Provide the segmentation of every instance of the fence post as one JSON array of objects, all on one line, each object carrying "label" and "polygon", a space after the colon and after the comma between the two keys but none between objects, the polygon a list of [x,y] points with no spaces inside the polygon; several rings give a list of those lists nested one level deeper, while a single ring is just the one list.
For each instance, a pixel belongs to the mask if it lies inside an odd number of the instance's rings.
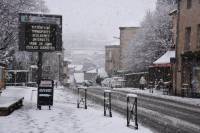
[{"label": "fence post", "polygon": [[[133,94],[127,94],[127,126],[130,126],[130,123],[131,119],[135,121],[135,129],[138,129],[137,113],[137,95]],[[133,118],[134,116],[134,120]]]},{"label": "fence post", "polygon": [[[82,87],[78,87],[78,95],[77,104],[77,108],[80,108],[80,104],[83,104],[84,108],[87,109],[87,88],[84,87],[80,88]],[[81,96],[81,91],[82,89],[84,94],[82,94],[84,97]]]},{"label": "fence post", "polygon": [[129,105],[130,101],[129,100],[129,96],[127,94],[127,125],[128,127],[130,123],[129,116]]},{"label": "fence post", "polygon": [[106,111],[108,108],[109,112],[109,116],[112,117],[112,112],[111,108],[112,110],[111,103],[111,90],[104,90],[104,116],[106,116]]},{"label": "fence post", "polygon": [[85,92],[85,109],[87,109],[87,90],[88,89],[84,88]]},{"label": "fence post", "polygon": [[106,94],[104,90],[104,116],[106,116]]},{"label": "fence post", "polygon": [[77,108],[81,107],[80,106],[80,91],[79,93],[80,89],[79,91],[80,88],[78,86],[77,91],[78,95],[77,93],[78,96],[77,101]]}]

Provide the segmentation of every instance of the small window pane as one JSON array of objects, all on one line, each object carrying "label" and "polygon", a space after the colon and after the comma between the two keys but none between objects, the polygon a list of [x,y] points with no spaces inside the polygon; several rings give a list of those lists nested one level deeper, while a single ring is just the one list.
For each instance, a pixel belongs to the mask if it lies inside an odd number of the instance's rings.
[{"label": "small window pane", "polygon": [[190,9],[192,6],[192,0],[187,0],[187,9]]},{"label": "small window pane", "polygon": [[197,28],[197,47],[200,48],[200,23]]},{"label": "small window pane", "polygon": [[191,43],[191,27],[187,27],[185,30],[185,50],[189,50]]},{"label": "small window pane", "polygon": [[3,78],[3,72],[1,67],[0,69],[0,80],[4,79]]}]

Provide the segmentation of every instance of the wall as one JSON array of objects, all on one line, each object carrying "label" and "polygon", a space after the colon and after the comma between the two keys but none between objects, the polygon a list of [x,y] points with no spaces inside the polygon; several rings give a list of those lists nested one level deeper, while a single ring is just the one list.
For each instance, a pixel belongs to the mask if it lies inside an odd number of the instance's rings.
[{"label": "wall", "polygon": [[[197,25],[200,24],[200,1],[198,0],[192,0],[192,7],[189,9],[187,9],[187,0],[179,0],[180,8],[179,20],[178,25],[179,23],[178,31],[177,52],[177,56],[176,75],[176,85],[177,93],[180,94],[181,92],[182,84],[183,78],[182,80],[183,72],[183,68],[182,55],[183,55],[188,52],[194,53],[195,52],[199,52],[200,50],[200,48],[197,48]],[[189,49],[184,49],[185,41],[185,28],[187,27],[191,27],[191,44]],[[190,70],[189,74],[192,73]],[[191,68],[194,66],[190,66]]]},{"label": "wall", "polygon": [[105,49],[105,69],[108,75],[111,76],[113,74],[114,74],[115,71],[119,70],[120,60],[120,46],[118,45],[108,45],[110,46],[106,46]]},{"label": "wall", "polygon": [[121,27],[119,28],[120,30],[120,69],[123,70],[127,70],[126,57],[128,46],[134,38],[136,34],[139,29],[139,27]]}]

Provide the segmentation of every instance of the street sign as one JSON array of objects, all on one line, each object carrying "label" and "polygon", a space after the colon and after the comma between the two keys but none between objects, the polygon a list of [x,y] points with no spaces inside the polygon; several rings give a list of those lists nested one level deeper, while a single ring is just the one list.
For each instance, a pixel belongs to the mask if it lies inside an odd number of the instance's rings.
[{"label": "street sign", "polygon": [[38,99],[37,104],[38,108],[42,109],[41,108],[41,106],[49,106],[49,109],[53,104],[53,99],[54,89],[53,91],[54,85],[54,81],[52,80],[46,80],[43,79],[41,80],[40,81],[38,89]]},{"label": "street sign", "polygon": [[62,51],[62,16],[56,15],[50,15],[36,14],[32,14],[20,13],[19,16],[19,49],[20,51],[39,52],[45,52]]}]

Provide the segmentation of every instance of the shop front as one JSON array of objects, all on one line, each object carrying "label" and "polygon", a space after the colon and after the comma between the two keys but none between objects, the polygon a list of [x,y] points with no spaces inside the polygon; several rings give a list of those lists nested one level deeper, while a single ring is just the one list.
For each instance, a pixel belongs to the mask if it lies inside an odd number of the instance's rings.
[{"label": "shop front", "polygon": [[[182,78],[181,84],[182,82],[182,88],[187,88],[187,92],[189,97],[200,97],[200,52],[187,52],[182,55],[182,74],[181,80]],[[185,87],[186,86],[188,87]]]}]

